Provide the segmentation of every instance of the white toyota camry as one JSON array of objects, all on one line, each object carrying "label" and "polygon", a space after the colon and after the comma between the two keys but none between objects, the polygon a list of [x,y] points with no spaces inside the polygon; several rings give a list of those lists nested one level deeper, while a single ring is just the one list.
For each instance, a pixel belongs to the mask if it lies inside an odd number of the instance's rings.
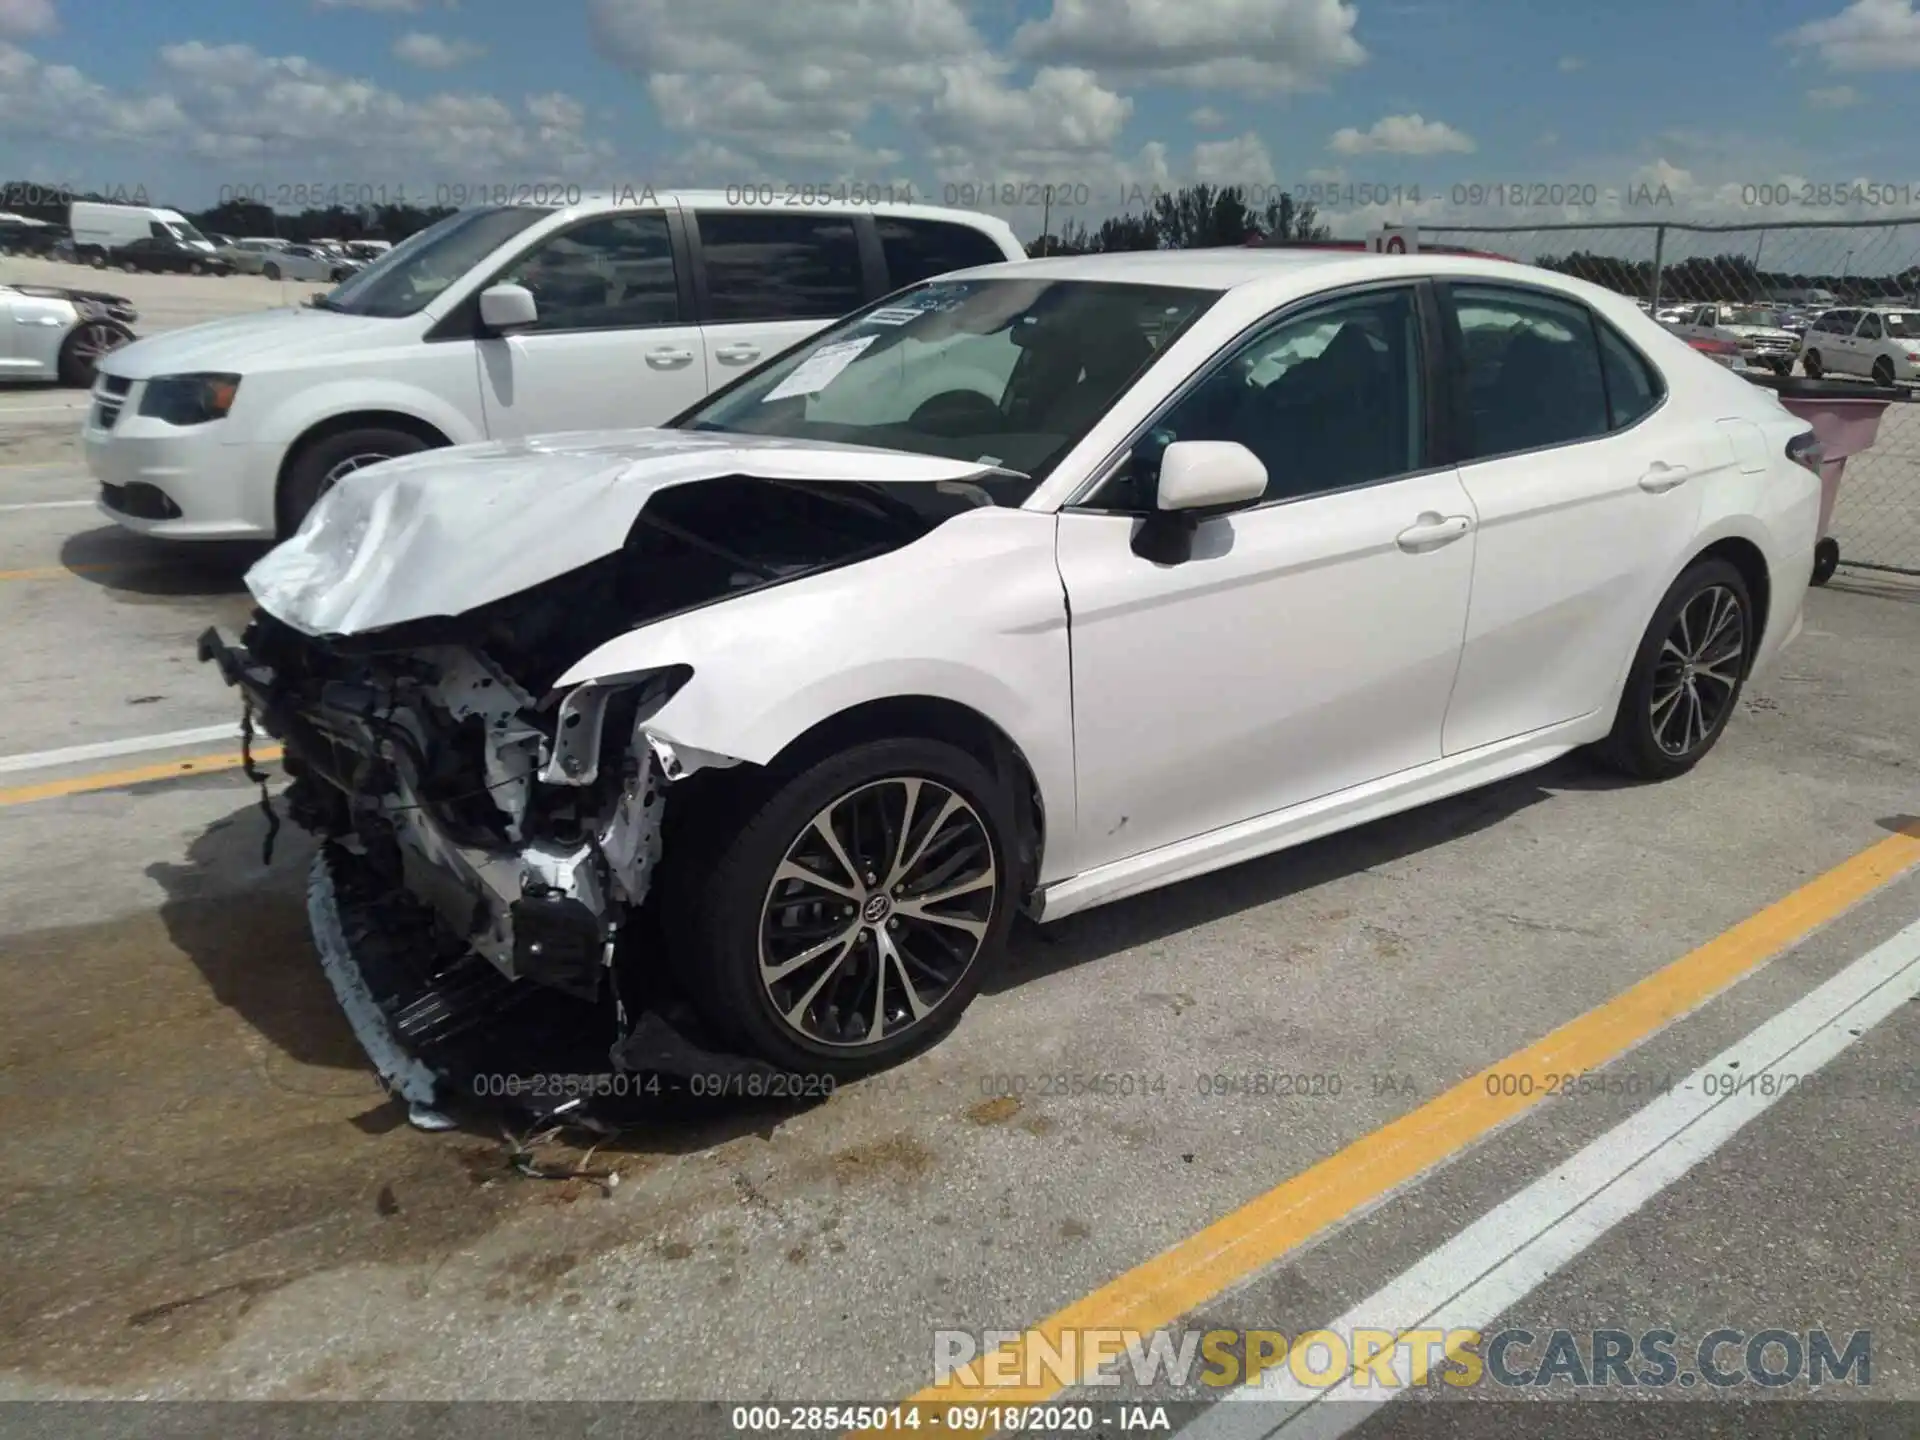
[{"label": "white toyota camry", "polygon": [[608,1039],[610,1076],[646,1071],[676,1046],[829,1079],[886,1064],[947,1032],[997,961],[1016,910],[1047,922],[1516,774],[1580,746],[1638,778],[1677,777],[1715,745],[1746,681],[1798,633],[1817,534],[1819,448],[1773,395],[1704,360],[1622,296],[1524,265],[1439,256],[1233,250],[1044,260],[961,271],[895,294],[777,358],[665,428],[460,447],[387,462],[348,476],[248,578],[260,610],[239,645],[209,631],[201,646],[285,747],[293,816],[322,837],[311,903],[322,959],[371,1056],[424,1116],[467,1076],[505,1068],[483,1053],[535,1012]]}]

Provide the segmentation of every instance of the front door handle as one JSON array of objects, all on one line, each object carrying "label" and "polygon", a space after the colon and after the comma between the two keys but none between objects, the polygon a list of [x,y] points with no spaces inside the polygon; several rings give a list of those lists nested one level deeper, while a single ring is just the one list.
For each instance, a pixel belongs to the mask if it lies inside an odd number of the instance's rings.
[{"label": "front door handle", "polygon": [[663,347],[653,349],[646,353],[647,362],[656,368],[677,368],[691,363],[694,357],[691,350]]},{"label": "front door handle", "polygon": [[1419,553],[1440,547],[1465,536],[1472,528],[1472,518],[1462,515],[1442,517],[1436,513],[1429,512],[1420,516],[1416,523],[1396,536],[1396,543],[1404,552]]},{"label": "front door handle", "polygon": [[1659,494],[1672,490],[1686,481],[1691,473],[1688,467],[1656,461],[1639,479],[1639,487],[1650,493]]},{"label": "front door handle", "polygon": [[723,363],[732,364],[746,363],[758,359],[762,352],[760,347],[747,344],[731,344],[717,348],[715,352],[716,359]]}]

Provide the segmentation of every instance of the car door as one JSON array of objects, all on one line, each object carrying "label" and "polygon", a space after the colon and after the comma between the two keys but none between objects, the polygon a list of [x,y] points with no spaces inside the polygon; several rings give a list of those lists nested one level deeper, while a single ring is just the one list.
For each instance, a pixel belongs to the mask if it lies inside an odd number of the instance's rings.
[{"label": "car door", "polygon": [[1733,462],[1733,448],[1712,420],[1674,412],[1658,370],[1616,329],[1573,298],[1522,286],[1457,282],[1442,287],[1461,456],[1460,477],[1480,520],[1464,649],[1445,728],[1444,748],[1449,757],[1587,715],[1611,703],[1613,686],[1697,529],[1702,477]]},{"label": "car door", "polygon": [[665,210],[623,208],[586,219],[545,237],[503,269],[490,283],[521,284],[533,294],[539,317],[532,328],[503,336],[482,334],[478,347],[488,434],[500,438],[572,430],[648,427],[660,424],[701,400],[708,391],[708,372],[700,329],[690,318],[689,294],[676,253],[674,221]]},{"label": "car door", "polygon": [[[1080,863],[1096,867],[1438,760],[1446,705],[1459,659],[1472,571],[1474,514],[1454,469],[1436,454],[1426,360],[1436,320],[1424,288],[1400,282],[1324,298],[1279,313],[1151,419],[1131,453],[1085,502],[1060,513],[1057,554],[1070,610]],[[1238,440],[1266,463],[1270,486],[1257,507],[1198,520],[1190,558],[1169,565],[1134,554],[1134,539],[1153,503],[1158,453],[1175,440]]]},{"label": "car door", "polygon": [[695,207],[691,211],[690,237],[708,377],[715,390],[867,302],[869,292],[855,218],[847,213],[809,209]]},{"label": "car door", "polygon": [[1828,371],[1841,374],[1852,373],[1856,368],[1854,350],[1853,332],[1860,319],[1859,311],[1845,310],[1832,312],[1825,318],[1825,328],[1819,348],[1824,367]]},{"label": "car door", "polygon": [[1862,315],[1850,344],[1850,372],[1870,376],[1875,362],[1880,356],[1885,338],[1885,330],[1880,314],[1869,310]]}]

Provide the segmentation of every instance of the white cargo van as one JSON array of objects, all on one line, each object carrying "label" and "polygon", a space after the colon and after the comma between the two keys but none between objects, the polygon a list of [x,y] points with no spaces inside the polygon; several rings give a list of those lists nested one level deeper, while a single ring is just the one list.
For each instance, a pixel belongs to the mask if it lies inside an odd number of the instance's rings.
[{"label": "white cargo van", "polygon": [[105,264],[110,250],[147,237],[177,239],[211,255],[216,247],[180,213],[170,209],[77,201],[71,202],[69,226],[77,259],[100,266]]}]

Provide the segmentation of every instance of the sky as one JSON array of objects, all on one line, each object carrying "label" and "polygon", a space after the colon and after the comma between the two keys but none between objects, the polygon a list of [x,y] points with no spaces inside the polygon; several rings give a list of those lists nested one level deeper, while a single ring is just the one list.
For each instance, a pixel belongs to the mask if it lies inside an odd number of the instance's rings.
[{"label": "sky", "polygon": [[1382,223],[1528,224],[1615,219],[1742,220],[1920,215],[1920,16],[1911,0],[1620,0],[1604,6],[1530,0],[271,0],[0,0],[0,175],[196,208],[242,192],[298,209],[302,198],[460,202],[498,187],[822,186],[996,210],[1028,237],[1062,213],[1095,222],[1193,179],[1243,185],[1255,203],[1284,189],[1315,199],[1337,234],[1353,238]]}]

